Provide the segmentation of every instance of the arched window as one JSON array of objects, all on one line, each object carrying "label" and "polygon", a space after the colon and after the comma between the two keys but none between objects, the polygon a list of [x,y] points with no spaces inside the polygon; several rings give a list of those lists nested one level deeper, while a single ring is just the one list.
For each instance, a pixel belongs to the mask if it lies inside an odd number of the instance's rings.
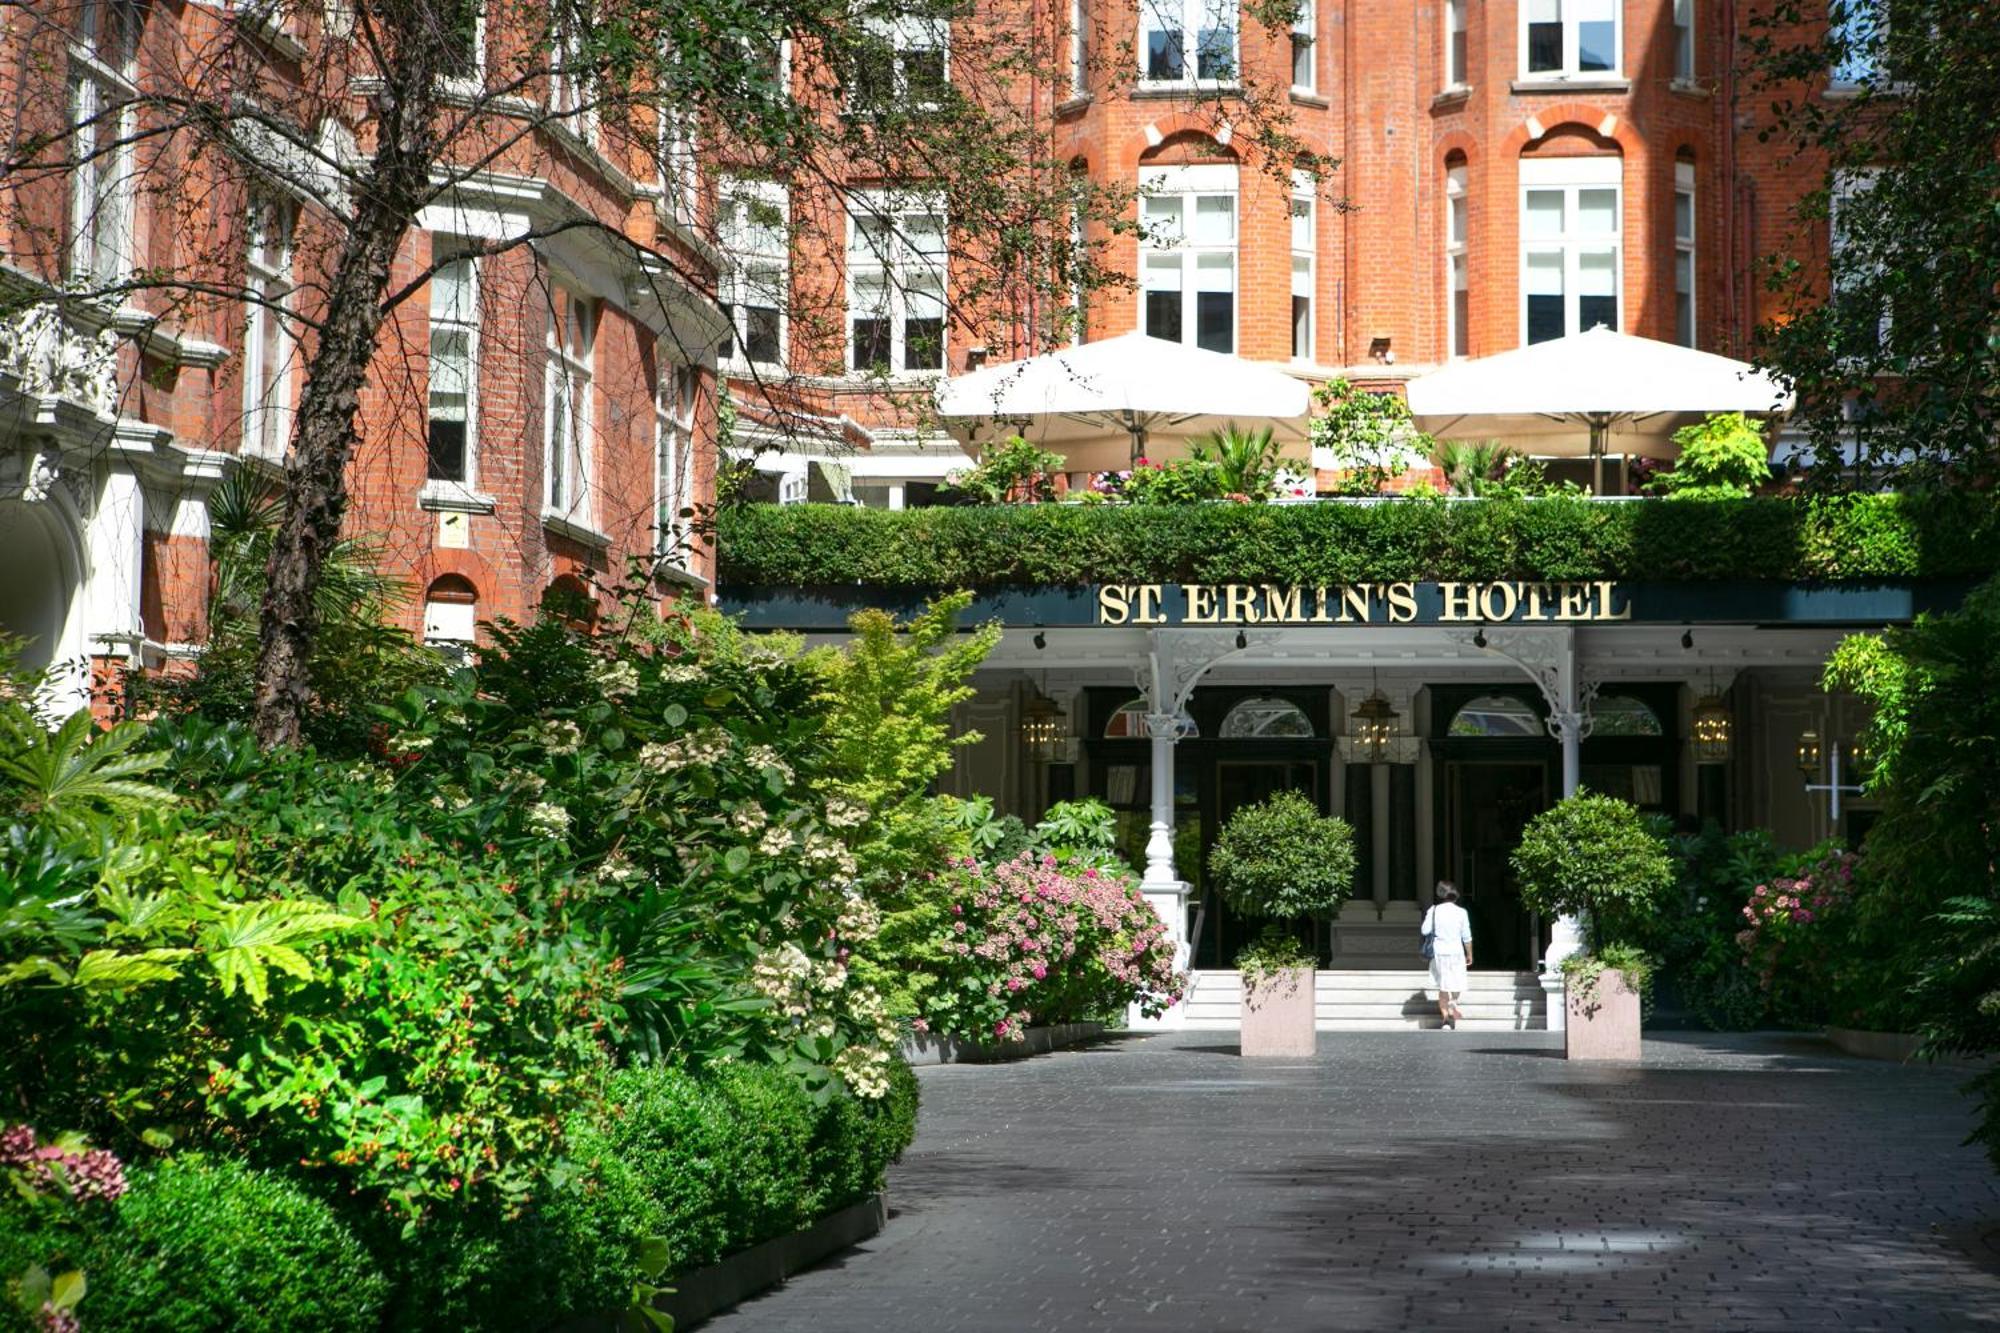
[{"label": "arched window", "polygon": [[1223,738],[1311,738],[1315,733],[1311,721],[1298,706],[1286,700],[1267,696],[1245,700],[1233,706],[1222,722],[1219,734]]},{"label": "arched window", "polygon": [[1446,733],[1449,737],[1544,738],[1547,734],[1542,719],[1530,704],[1517,696],[1496,694],[1476,697],[1463,705],[1453,717]]},{"label": "arched window", "polygon": [[1661,722],[1653,710],[1640,699],[1627,695],[1609,695],[1598,698],[1591,706],[1592,725],[1591,734],[1595,738],[1614,737],[1659,737],[1664,734]]},{"label": "arched window", "polygon": [[461,661],[476,639],[477,593],[470,581],[457,574],[445,574],[432,581],[426,592],[423,637],[425,643]]},{"label": "arched window", "polygon": [[[1105,739],[1147,739],[1151,735],[1146,721],[1147,707],[1145,700],[1132,700],[1116,710],[1106,724],[1104,735]],[[1179,733],[1182,739],[1199,735],[1198,727],[1189,713],[1183,709],[1179,715]]]}]

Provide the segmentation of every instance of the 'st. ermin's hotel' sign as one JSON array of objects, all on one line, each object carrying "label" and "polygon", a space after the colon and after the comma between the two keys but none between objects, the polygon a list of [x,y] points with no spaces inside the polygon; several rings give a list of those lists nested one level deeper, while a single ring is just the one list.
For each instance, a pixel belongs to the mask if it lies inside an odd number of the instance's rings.
[{"label": "'st. ermin's hotel' sign", "polygon": [[1632,617],[1631,604],[1614,581],[1403,582],[1332,585],[1287,585],[1252,583],[1104,584],[1096,590],[1096,623],[1103,626],[1372,625],[1479,623],[1565,623],[1626,621]]}]

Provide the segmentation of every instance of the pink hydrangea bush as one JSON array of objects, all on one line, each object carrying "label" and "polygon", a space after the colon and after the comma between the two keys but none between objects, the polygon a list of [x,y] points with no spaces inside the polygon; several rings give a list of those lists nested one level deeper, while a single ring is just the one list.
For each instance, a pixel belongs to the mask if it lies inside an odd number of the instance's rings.
[{"label": "pink hydrangea bush", "polygon": [[1148,1016],[1157,1016],[1181,998],[1186,977],[1176,969],[1174,937],[1136,887],[1122,874],[1093,867],[1063,866],[1053,857],[1024,856],[989,868],[968,857],[953,863],[935,882],[949,900],[948,918],[925,962],[938,971],[937,983],[926,990],[921,1021],[929,1032],[980,1041],[1020,1039],[1029,1025],[1068,1022],[1120,1012],[1134,1003]]},{"label": "pink hydrangea bush", "polygon": [[1814,971],[1826,920],[1846,906],[1852,895],[1856,855],[1832,848],[1801,867],[1796,876],[1779,876],[1755,886],[1741,913],[1747,925],[1735,936],[1763,989],[1769,993],[1779,981],[1781,969]]}]

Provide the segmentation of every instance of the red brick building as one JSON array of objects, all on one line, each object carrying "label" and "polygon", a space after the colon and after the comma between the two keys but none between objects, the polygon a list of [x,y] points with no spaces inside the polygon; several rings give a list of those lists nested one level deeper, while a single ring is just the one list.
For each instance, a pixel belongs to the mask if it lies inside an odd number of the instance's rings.
[{"label": "red brick building", "polygon": [[[0,331],[0,630],[28,638],[26,662],[157,668],[194,651],[206,635],[208,495],[232,469],[281,470],[341,231],[347,184],[373,145],[370,71],[336,24],[338,7],[228,7],[121,0],[69,0],[14,14],[0,38],[0,92],[25,144],[40,134],[66,162],[1,180],[0,275],[12,313]],[[447,162],[395,261],[390,288],[423,284],[390,314],[363,397],[347,524],[409,590],[400,619],[434,643],[469,640],[478,620],[525,616],[559,582],[601,602],[636,560],[662,599],[705,586],[709,556],[676,541],[677,513],[713,494],[715,413],[712,350],[725,325],[712,296],[717,255],[697,231],[691,154],[649,122],[572,107],[557,74],[511,86],[530,112],[507,111],[489,89],[537,59],[526,37],[480,22],[447,89]],[[230,152],[166,125],[143,95],[195,93],[219,106],[251,98],[269,113],[222,131]],[[62,692],[79,701],[88,679],[80,672]]]}]

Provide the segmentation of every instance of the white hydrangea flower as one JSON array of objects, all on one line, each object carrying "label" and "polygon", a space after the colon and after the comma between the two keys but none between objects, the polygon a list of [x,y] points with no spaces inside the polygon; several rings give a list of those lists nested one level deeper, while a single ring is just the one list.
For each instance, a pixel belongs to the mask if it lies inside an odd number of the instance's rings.
[{"label": "white hydrangea flower", "polygon": [[769,818],[763,808],[753,802],[744,802],[737,806],[731,816],[731,822],[738,831],[747,836],[755,834],[764,827]]},{"label": "white hydrangea flower", "polygon": [[783,825],[776,825],[766,830],[759,843],[759,851],[768,856],[778,856],[790,849],[794,841],[793,832]]},{"label": "white hydrangea flower", "polygon": [[864,823],[870,813],[864,804],[836,796],[827,801],[825,819],[831,827],[851,827]]},{"label": "white hydrangea flower", "polygon": [[530,829],[551,837],[560,837],[566,835],[571,825],[571,816],[564,806],[551,802],[538,802],[530,808],[526,821]]},{"label": "white hydrangea flower", "polygon": [[622,658],[598,663],[591,672],[592,683],[608,698],[620,698],[636,692],[641,684],[636,666]]},{"label": "white hydrangea flower", "polygon": [[532,739],[552,754],[574,754],[580,749],[582,741],[581,731],[575,722],[565,719],[552,719],[534,728],[531,734]]}]

